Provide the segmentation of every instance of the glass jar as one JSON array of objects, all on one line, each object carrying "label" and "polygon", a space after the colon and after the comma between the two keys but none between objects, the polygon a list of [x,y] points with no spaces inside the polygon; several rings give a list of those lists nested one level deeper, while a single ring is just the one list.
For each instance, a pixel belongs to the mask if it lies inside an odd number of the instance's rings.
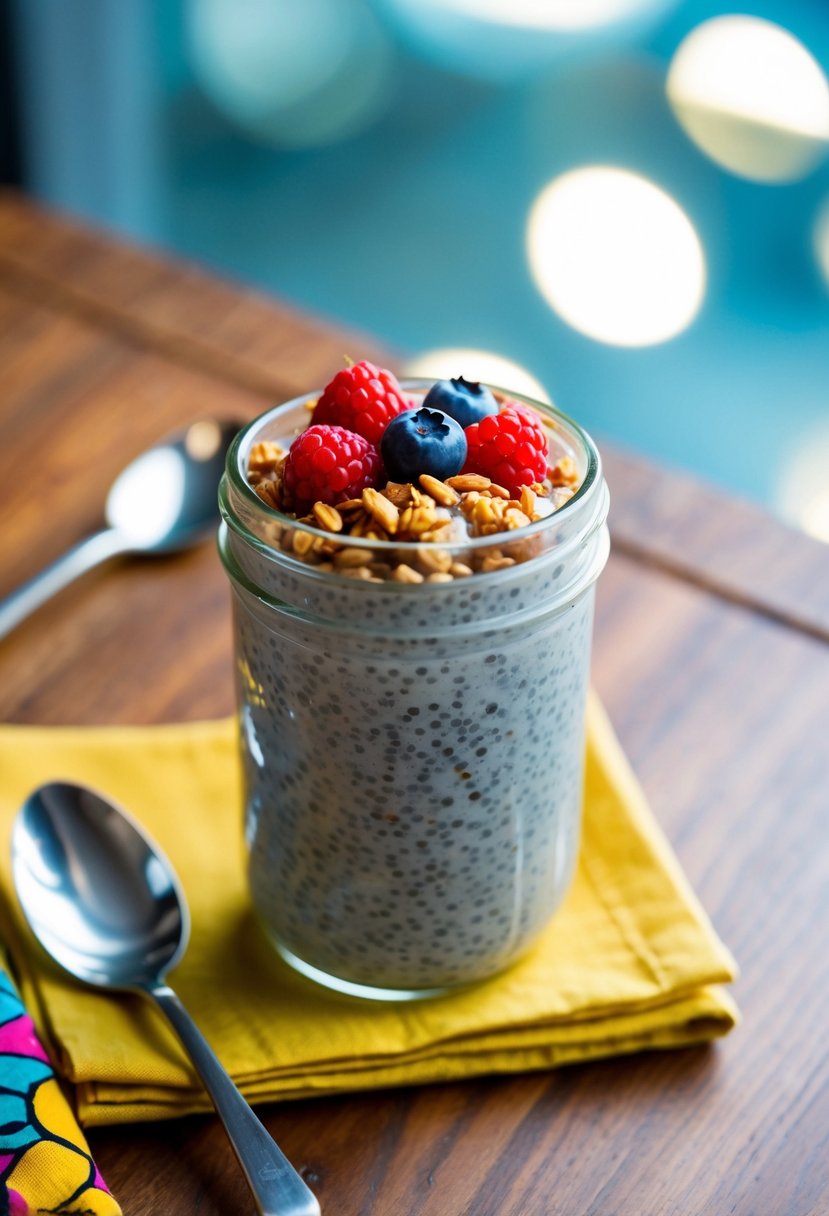
[{"label": "glass jar", "polygon": [[[281,955],[297,970],[339,991],[390,999],[424,996],[489,977],[523,954],[559,904],[571,880],[578,849],[585,739],[584,726],[595,582],[606,561],[608,496],[596,447],[582,428],[551,407],[511,394],[540,413],[557,447],[576,461],[581,486],[570,500],[548,517],[516,531],[470,539],[464,534],[439,548],[440,577],[412,583],[383,579],[391,561],[425,569],[424,546],[332,534],[272,510],[252,489],[245,476],[251,445],[265,439],[287,444],[307,424],[310,395],[273,409],[243,429],[230,450],[221,489],[220,552],[233,589],[236,663],[250,888],[254,907]],[[403,386],[416,402],[431,385],[418,381]]]}]

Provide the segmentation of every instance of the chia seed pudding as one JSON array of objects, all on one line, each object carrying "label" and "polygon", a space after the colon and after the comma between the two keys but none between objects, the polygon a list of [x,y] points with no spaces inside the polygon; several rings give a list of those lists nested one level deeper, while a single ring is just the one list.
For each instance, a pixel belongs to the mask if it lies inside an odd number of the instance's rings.
[{"label": "chia seed pudding", "polygon": [[[553,448],[576,470],[576,485],[567,500],[510,531],[475,533],[456,519],[444,525],[439,549],[422,540],[325,529],[325,510],[298,517],[271,504],[248,481],[251,457],[265,443],[287,447],[309,424],[307,397],[273,409],[245,428],[232,446],[221,490],[220,550],[233,587],[236,660],[250,889],[257,913],[283,957],[300,971],[340,991],[397,999],[425,995],[492,976],[525,952],[561,901],[570,882],[578,850],[584,752],[584,722],[595,582],[607,558],[607,494],[595,445],[580,427],[552,408],[509,393],[543,420]],[[402,388],[415,403],[430,385],[413,381]]]}]

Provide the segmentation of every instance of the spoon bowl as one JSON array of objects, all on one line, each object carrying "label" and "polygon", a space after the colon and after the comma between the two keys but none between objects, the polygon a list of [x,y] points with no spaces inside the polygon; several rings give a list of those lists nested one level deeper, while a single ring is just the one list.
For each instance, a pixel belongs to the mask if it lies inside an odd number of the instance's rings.
[{"label": "spoon bowl", "polygon": [[203,419],[162,441],[136,458],[119,474],[108,493],[105,510],[106,528],[88,537],[0,603],[0,640],[60,590],[99,564],[119,554],[156,555],[181,551],[203,540],[215,527],[218,520],[218,488],[228,447],[242,424],[238,420]]},{"label": "spoon bowl", "polygon": [[184,952],[189,935],[189,918],[181,888],[169,862],[156,846],[152,846],[132,818],[91,789],[57,781],[41,787],[28,797],[15,822],[12,838],[13,871],[17,895],[32,930],[46,951],[59,965],[87,983],[111,989],[142,989],[177,964]]},{"label": "spoon bowl", "polygon": [[222,1119],[261,1216],[320,1216],[317,1200],[257,1119],[164,978],[183,956],[189,933],[189,919],[184,894],[170,862],[132,817],[95,791],[65,781],[42,785],[29,796],[15,819],[12,836],[12,865],[15,888],[25,916],[36,938],[55,962],[78,979],[102,989],[137,991],[153,999],[181,1040]]},{"label": "spoon bowl", "polygon": [[202,420],[193,423],[184,431],[165,440],[139,456],[120,473],[109,491],[106,502],[106,518],[110,527],[130,542],[133,551],[151,554],[177,551],[197,541],[214,525],[217,515],[217,488],[223,472],[227,448],[240,427],[237,421]]}]

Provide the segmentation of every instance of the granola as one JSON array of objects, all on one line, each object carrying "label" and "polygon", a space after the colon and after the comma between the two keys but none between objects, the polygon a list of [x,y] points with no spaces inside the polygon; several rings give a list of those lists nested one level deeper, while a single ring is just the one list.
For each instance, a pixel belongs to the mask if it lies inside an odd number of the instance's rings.
[{"label": "granola", "polygon": [[[548,421],[536,413],[534,425],[544,424],[553,443],[543,478],[511,489],[481,472],[464,470],[442,478],[426,471],[414,481],[387,481],[383,484],[368,485],[340,501],[317,500],[293,510],[290,492],[286,492],[285,467],[291,449],[269,441],[256,442],[249,453],[247,470],[248,482],[265,505],[295,519],[296,526],[274,524],[271,534],[276,544],[323,572],[334,571],[345,576],[374,582],[389,581],[406,584],[444,582],[506,568],[539,553],[538,537],[532,532],[522,539],[521,532],[560,509],[577,491],[580,479],[575,460],[567,452],[556,453],[554,432]],[[459,559],[456,551],[466,541],[491,537],[493,546],[473,547]],[[360,541],[385,542],[383,549],[361,545]],[[503,409],[528,410],[507,401]],[[309,533],[307,527],[326,534],[330,539]],[[397,545],[417,545],[414,549],[396,550]],[[314,402],[309,403],[312,427]]]}]

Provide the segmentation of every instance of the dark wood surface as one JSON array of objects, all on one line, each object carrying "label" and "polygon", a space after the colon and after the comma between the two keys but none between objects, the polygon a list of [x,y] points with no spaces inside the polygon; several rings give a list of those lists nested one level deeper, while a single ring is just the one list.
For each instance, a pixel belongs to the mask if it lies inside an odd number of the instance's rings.
[{"label": "dark wood surface", "polygon": [[[599,585],[593,676],[633,765],[695,888],[743,970],[735,991],[745,1022],[720,1045],[613,1060],[541,1074],[270,1106],[260,1112],[272,1133],[309,1179],[330,1216],[828,1216],[829,1198],[829,549],[783,527],[758,509],[632,456],[607,449],[614,553]],[[191,269],[104,239],[8,196],[0,200],[0,512],[3,524],[0,594],[6,593],[98,524],[106,486],[128,458],[176,424],[206,414],[251,417],[267,404],[323,382],[346,350],[359,357],[378,353],[376,345]],[[225,714],[232,708],[228,591],[211,544],[181,558],[120,564],[87,576],[0,643],[0,719],[42,723],[159,722]],[[99,1163],[129,1216],[227,1216],[252,1210],[221,1128],[212,1117],[94,1131],[90,1138]]]}]

